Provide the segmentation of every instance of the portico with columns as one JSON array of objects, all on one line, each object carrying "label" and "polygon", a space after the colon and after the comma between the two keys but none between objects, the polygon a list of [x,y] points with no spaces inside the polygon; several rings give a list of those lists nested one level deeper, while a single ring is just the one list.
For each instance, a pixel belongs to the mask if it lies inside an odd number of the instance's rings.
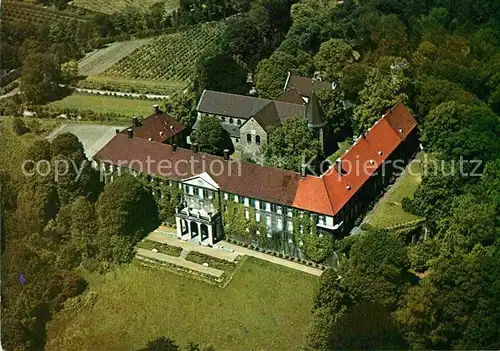
[{"label": "portico with columns", "polygon": [[222,221],[220,213],[213,205],[213,200],[219,196],[219,187],[215,181],[206,173],[201,174],[184,180],[180,183],[183,189],[183,199],[180,205],[176,209],[176,225],[177,235],[180,239],[192,241],[195,240],[205,244],[212,245],[222,236]]}]

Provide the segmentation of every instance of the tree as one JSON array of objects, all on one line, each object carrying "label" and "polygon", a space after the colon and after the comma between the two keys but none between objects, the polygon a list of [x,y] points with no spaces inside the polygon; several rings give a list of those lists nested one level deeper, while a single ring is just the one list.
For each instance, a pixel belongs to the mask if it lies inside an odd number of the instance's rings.
[{"label": "tree", "polygon": [[288,72],[294,68],[294,62],[296,62],[296,58],[294,56],[278,50],[270,58],[260,61],[255,72],[254,79],[256,88],[260,95],[267,98],[277,98],[283,91],[283,89]]},{"label": "tree", "polygon": [[315,139],[307,124],[307,120],[302,117],[293,117],[286,120],[281,126],[271,130],[268,133],[268,144],[265,150],[265,163],[271,166],[301,172],[311,159],[313,163],[311,167],[315,168],[316,163],[322,161],[322,149],[319,140]]},{"label": "tree", "polygon": [[345,284],[354,295],[359,299],[371,301],[386,306],[390,307],[394,306],[402,292],[403,293],[408,281],[407,270],[409,263],[406,250],[404,243],[397,235],[390,232],[380,231],[374,231],[359,235],[351,248],[349,258],[341,273]]},{"label": "tree", "polygon": [[194,80],[194,89],[197,93],[199,97],[204,89],[244,95],[248,93],[247,78],[247,72],[232,56],[225,54],[217,53],[211,54],[209,53],[202,56],[197,65]]},{"label": "tree", "polygon": [[101,189],[101,184],[99,180],[99,175],[92,167],[90,162],[85,155],[83,145],[76,136],[70,133],[63,133],[55,137],[51,144],[52,162],[54,169],[57,167],[58,174],[56,179],[59,196],[61,203],[68,203],[76,197],[81,195],[91,198],[95,200]]},{"label": "tree", "polygon": [[476,159],[485,160],[498,157],[499,147],[498,138],[500,135],[499,121],[497,116],[485,105],[465,104],[454,101],[450,101],[441,104],[431,111],[424,121],[422,128],[422,143],[431,151],[443,152],[447,157],[457,159],[462,157],[468,160]]},{"label": "tree", "polygon": [[317,94],[318,101],[325,118],[328,124],[328,128],[330,129],[337,140],[343,140],[352,134],[352,130],[350,114],[346,109],[345,102],[343,99],[342,93],[337,89],[335,90],[327,90],[319,92]]},{"label": "tree", "polygon": [[353,298],[349,291],[345,286],[339,276],[339,272],[335,269],[329,268],[321,276],[318,290],[315,297],[313,308],[313,319],[307,334],[307,348],[314,350],[326,350],[330,348],[331,344],[331,334],[335,327],[335,324],[353,303]]},{"label": "tree", "polygon": [[60,68],[50,55],[36,52],[28,52],[23,61],[21,80],[20,89],[27,100],[33,103],[43,103],[54,97],[59,90],[59,85],[62,81]]},{"label": "tree", "polygon": [[132,176],[128,174],[120,176],[115,175],[113,182],[107,183],[99,197],[96,207],[99,228],[98,235],[98,247],[100,251],[97,255],[103,260],[111,260],[117,262],[128,262],[131,258],[133,246],[159,225],[158,210],[151,192],[144,187]]},{"label": "tree", "polygon": [[77,80],[79,75],[78,66],[78,62],[74,60],[72,60],[62,64],[61,67],[62,80],[67,84],[73,84]]},{"label": "tree", "polygon": [[98,231],[97,220],[97,216],[94,205],[85,198],[81,196],[76,198],[71,204],[70,211],[71,218],[70,219],[69,231],[71,235],[70,239],[72,243],[82,255],[84,257],[94,257],[97,251],[96,242],[96,234]]},{"label": "tree", "polygon": [[365,82],[371,69],[368,67],[360,63],[353,63],[343,67],[340,76],[341,76],[340,83],[340,88],[343,92],[346,100],[349,100],[355,102],[358,100],[358,96],[359,92],[363,89]]},{"label": "tree", "polygon": [[497,326],[500,322],[499,295],[498,290],[499,282],[499,256],[498,248],[484,248],[479,245],[469,253],[457,254],[449,258],[442,258],[435,263],[431,269],[432,273],[421,280],[419,285],[410,288],[403,300],[401,308],[395,314],[397,322],[403,330],[407,340],[413,349],[498,349],[500,336]]},{"label": "tree", "polygon": [[328,80],[338,81],[341,77],[341,72],[345,65],[353,62],[354,58],[353,53],[353,49],[349,43],[342,39],[331,39],[321,44],[319,52],[314,57],[315,68],[326,73]]},{"label": "tree", "polygon": [[192,135],[193,141],[198,144],[200,151],[217,155],[223,155],[223,150],[228,149],[231,153],[234,149],[229,134],[222,127],[218,119],[214,117],[206,116],[202,116],[199,120],[197,128]]},{"label": "tree", "polygon": [[25,134],[29,132],[30,131],[27,127],[23,120],[19,118],[15,118],[12,123],[13,128],[16,135],[20,136]]},{"label": "tree", "polygon": [[385,76],[379,69],[374,69],[368,76],[363,90],[359,93],[360,104],[355,107],[354,112],[355,125],[354,129],[360,132],[365,130],[372,126],[374,122],[378,120],[382,114],[399,102],[405,103],[407,99],[407,95],[405,94],[403,89],[406,84],[406,79],[401,76],[401,72],[395,72]]},{"label": "tree", "polygon": [[171,96],[165,103],[165,111],[170,114],[175,118],[182,123],[190,130],[194,124],[196,120],[197,115],[196,110],[196,93],[190,92],[180,92]]}]

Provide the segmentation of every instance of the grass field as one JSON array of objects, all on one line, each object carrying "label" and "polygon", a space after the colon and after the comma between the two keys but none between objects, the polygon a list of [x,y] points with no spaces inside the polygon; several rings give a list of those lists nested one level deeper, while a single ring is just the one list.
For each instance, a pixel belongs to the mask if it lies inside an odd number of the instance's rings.
[{"label": "grass field", "polygon": [[415,160],[408,167],[403,174],[376,205],[373,211],[369,214],[364,221],[378,228],[384,228],[418,219],[421,218],[405,212],[402,208],[401,202],[404,197],[412,198],[414,193],[421,182],[421,162],[424,157],[424,153],[420,153]]},{"label": "grass field", "polygon": [[[115,0],[111,1],[93,0],[74,0],[70,3],[74,6],[89,10],[94,12],[98,12],[108,14],[112,14],[127,7],[143,8],[152,6],[152,5],[161,1],[162,0]],[[179,7],[179,0],[166,0],[166,5],[172,11]]]},{"label": "grass field", "polygon": [[196,61],[202,54],[205,49],[215,41],[222,32],[225,26],[224,22],[213,22],[196,26],[180,32],[161,36],[156,38],[148,44],[142,46],[129,55],[125,57],[104,72],[105,76],[112,78],[148,80],[160,82],[187,82],[193,75]]},{"label": "grass field", "polygon": [[79,94],[73,94],[59,100],[49,103],[49,105],[61,108],[75,108],[81,110],[93,110],[99,112],[108,112],[120,114],[127,116],[144,116],[152,114],[154,104],[159,104],[162,102],[150,100],[129,99],[106,96]]},{"label": "grass field", "polygon": [[93,51],[85,56],[79,63],[79,74],[83,76],[99,75],[121,59],[130,54],[139,47],[148,43],[153,39],[148,38],[146,39],[134,40],[114,43],[110,44],[105,48]]},{"label": "grass field", "polygon": [[216,351],[281,350],[297,350],[303,345],[305,333],[310,320],[314,289],[319,278],[249,257],[239,269],[227,287],[223,289],[188,277],[179,276],[159,269],[141,267],[134,263],[103,277],[93,275],[90,281],[90,290],[97,294],[95,305],[76,310],[62,311],[49,326],[46,350],[136,350],[145,346],[147,341],[162,336],[168,336],[184,347],[190,341],[213,345]]}]

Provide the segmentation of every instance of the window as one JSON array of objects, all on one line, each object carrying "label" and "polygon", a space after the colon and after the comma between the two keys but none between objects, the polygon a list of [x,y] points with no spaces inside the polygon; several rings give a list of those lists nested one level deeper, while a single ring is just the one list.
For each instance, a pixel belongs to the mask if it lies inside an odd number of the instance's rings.
[{"label": "window", "polygon": [[282,230],[283,228],[283,222],[282,218],[278,218],[277,221],[277,228],[278,230]]},{"label": "window", "polygon": [[293,210],[291,208],[287,208],[287,216],[289,217],[293,217]]},{"label": "window", "polygon": [[225,117],[221,116],[221,121],[224,122],[225,122]]},{"label": "window", "polygon": [[249,198],[245,197],[244,200],[244,204],[245,206],[249,206],[250,200],[249,202]]},{"label": "window", "polygon": [[207,189],[203,189],[203,198],[208,198],[210,197],[210,193]]},{"label": "window", "polygon": [[204,197],[204,193],[203,189],[199,188],[198,190],[198,194],[199,198],[203,198]]},{"label": "window", "polygon": [[235,123],[234,122],[233,118],[229,118],[229,123],[231,124]]},{"label": "window", "polygon": [[260,213],[258,212],[256,212],[256,222],[259,223],[261,219]]},{"label": "window", "polygon": [[251,143],[252,139],[251,134],[247,134],[247,143]]},{"label": "window", "polygon": [[267,202],[265,204],[265,210],[269,212],[271,211],[271,204]]},{"label": "window", "polygon": [[239,138],[235,138],[236,143],[239,143]]},{"label": "window", "polygon": [[250,205],[251,207],[255,207],[256,201],[255,199],[250,199]]},{"label": "window", "polygon": [[255,140],[257,145],[260,145],[261,141],[261,139],[259,135],[256,135]]},{"label": "window", "polygon": [[323,224],[324,226],[325,222],[325,216],[320,215],[319,217],[318,215],[318,222],[319,224]]},{"label": "window", "polygon": [[276,213],[281,215],[282,213],[282,207],[280,206],[276,206]]},{"label": "window", "polygon": [[292,221],[288,221],[287,224],[287,230],[289,233],[293,233],[293,223]]},{"label": "window", "polygon": [[228,200],[229,198],[229,197],[228,193],[224,193],[224,200]]},{"label": "window", "polygon": [[233,200],[234,202],[238,202],[238,195],[233,195]]},{"label": "window", "polygon": [[224,205],[224,212],[227,212],[228,210],[228,209],[227,205]]},{"label": "window", "polygon": [[237,125],[240,126],[241,125],[241,121],[239,118],[237,121]]},{"label": "window", "polygon": [[249,212],[247,208],[245,208],[244,211],[244,216],[247,221],[249,218]]},{"label": "window", "polygon": [[256,209],[260,209],[260,201],[259,200],[255,200],[255,207]]},{"label": "window", "polygon": [[267,227],[271,227],[271,215],[267,215],[266,220],[266,225]]},{"label": "window", "polygon": [[271,212],[277,212],[277,207],[274,203],[272,204],[271,205]]}]

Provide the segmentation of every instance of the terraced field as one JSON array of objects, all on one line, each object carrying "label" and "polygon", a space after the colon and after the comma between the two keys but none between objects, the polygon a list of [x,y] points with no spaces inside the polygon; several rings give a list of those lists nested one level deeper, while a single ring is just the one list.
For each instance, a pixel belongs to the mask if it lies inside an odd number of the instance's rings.
[{"label": "terraced field", "polygon": [[1,16],[2,24],[18,21],[25,21],[31,23],[35,22],[38,23],[52,22],[64,19],[74,19],[83,21],[87,20],[86,18],[70,11],[61,11],[51,8],[33,4],[32,2],[28,2],[8,0],[3,0],[1,3]]},{"label": "terraced field", "polygon": [[196,61],[202,54],[205,49],[215,41],[222,32],[225,26],[224,22],[213,22],[194,27],[181,32],[161,36],[156,38],[148,44],[140,47],[131,54],[125,57],[104,72],[104,75],[111,78],[147,80],[165,82],[188,82],[193,76]]},{"label": "terraced field", "polygon": [[105,71],[121,59],[130,54],[135,50],[151,41],[151,37],[146,39],[133,40],[109,44],[106,48],[94,51],[89,54],[79,62],[79,74],[83,76],[99,75]]},{"label": "terraced field", "polygon": [[[112,14],[126,7],[135,7],[139,8],[144,7],[149,7],[156,3],[160,2],[162,0],[115,0],[111,1],[93,0],[75,0],[70,3],[74,6],[89,10],[95,12],[100,12],[106,14]],[[167,0],[166,3],[167,9],[175,10],[179,5],[179,0]]]}]

